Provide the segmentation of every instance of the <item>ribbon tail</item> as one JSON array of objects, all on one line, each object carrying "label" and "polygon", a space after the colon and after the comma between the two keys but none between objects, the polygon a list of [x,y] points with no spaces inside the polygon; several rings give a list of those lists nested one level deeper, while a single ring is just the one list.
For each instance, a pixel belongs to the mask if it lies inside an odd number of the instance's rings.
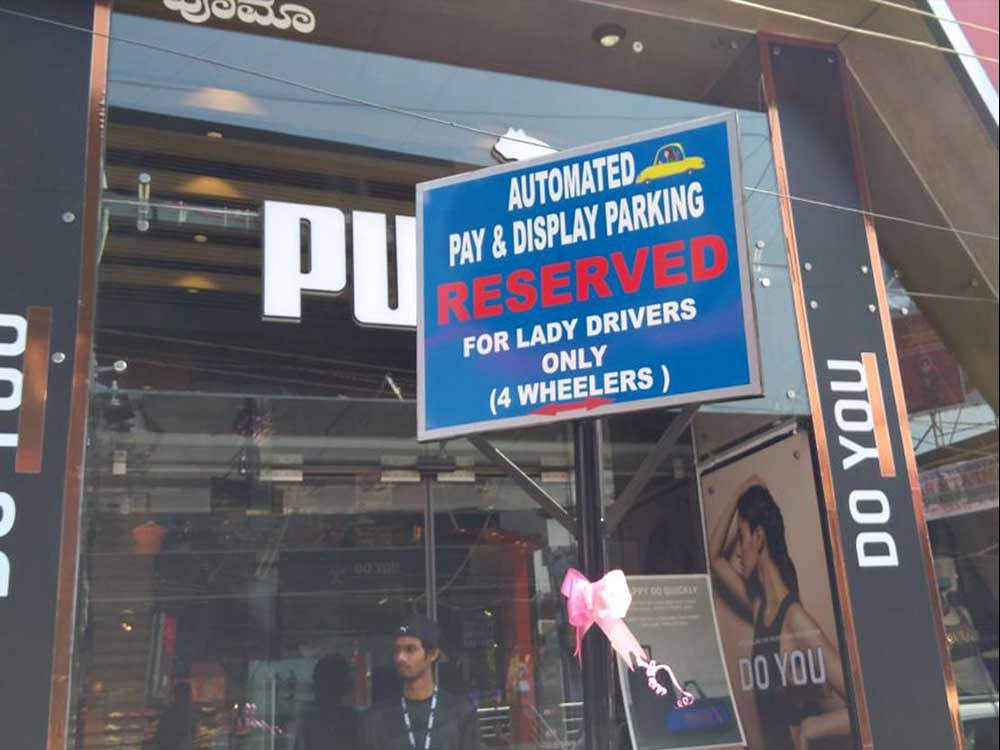
[{"label": "ribbon tail", "polygon": [[643,664],[648,660],[641,645],[623,620],[617,619],[599,620],[598,624],[607,637],[614,651],[619,654],[628,666],[630,670],[634,670],[635,663]]}]

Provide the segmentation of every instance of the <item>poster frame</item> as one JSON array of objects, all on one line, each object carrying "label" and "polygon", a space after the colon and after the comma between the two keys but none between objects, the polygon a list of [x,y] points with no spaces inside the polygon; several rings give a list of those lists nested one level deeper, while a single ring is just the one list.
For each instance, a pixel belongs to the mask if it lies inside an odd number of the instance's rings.
[{"label": "poster frame", "polygon": [[[626,579],[631,580],[642,578],[702,579],[706,587],[710,615],[714,626],[715,641],[733,713],[741,739],[740,746],[747,747],[746,733],[736,702],[731,678],[725,662],[725,652],[723,648],[716,613],[714,588],[710,573],[694,573],[690,574],[653,574],[629,575]],[[632,748],[636,748],[640,746],[637,740],[633,716],[629,708],[628,691],[628,677],[625,671],[628,667],[620,656],[616,656],[616,663],[627,725]],[[734,748],[733,742],[725,742],[714,744],[677,746],[663,750],[714,750],[718,748]]]}]

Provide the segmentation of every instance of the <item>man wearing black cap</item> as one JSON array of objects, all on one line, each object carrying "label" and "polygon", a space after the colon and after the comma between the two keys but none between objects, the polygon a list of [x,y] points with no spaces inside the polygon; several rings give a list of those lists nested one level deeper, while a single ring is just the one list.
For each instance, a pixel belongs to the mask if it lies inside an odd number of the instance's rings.
[{"label": "man wearing black cap", "polygon": [[396,631],[393,655],[396,670],[402,681],[402,694],[399,698],[377,704],[364,716],[360,736],[360,747],[364,750],[479,750],[479,739],[477,716],[471,705],[461,698],[439,689],[434,682],[434,666],[440,655],[438,628],[433,621],[422,615],[413,615]]}]

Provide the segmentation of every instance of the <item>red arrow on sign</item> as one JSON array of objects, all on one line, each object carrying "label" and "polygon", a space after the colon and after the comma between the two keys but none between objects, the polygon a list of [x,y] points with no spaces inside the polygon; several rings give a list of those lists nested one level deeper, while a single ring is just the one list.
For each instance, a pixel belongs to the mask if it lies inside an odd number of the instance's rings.
[{"label": "red arrow on sign", "polygon": [[555,416],[561,412],[578,410],[583,409],[589,411],[609,403],[613,403],[615,399],[598,397],[588,397],[588,399],[560,404],[552,403],[541,407],[531,412],[532,414],[536,414],[548,416]]}]

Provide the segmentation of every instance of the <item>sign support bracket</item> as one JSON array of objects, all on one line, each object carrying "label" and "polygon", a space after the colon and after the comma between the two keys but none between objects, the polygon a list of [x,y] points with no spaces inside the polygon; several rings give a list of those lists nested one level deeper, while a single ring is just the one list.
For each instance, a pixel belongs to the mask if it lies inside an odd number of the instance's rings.
[{"label": "sign support bracket", "polygon": [[604,531],[605,537],[610,537],[629,511],[637,502],[642,492],[656,471],[670,453],[685,430],[691,423],[699,407],[697,403],[682,408],[644,459],[624,490],[609,508],[605,518]]},{"label": "sign support bracket", "polygon": [[478,436],[468,436],[468,440],[478,451],[494,464],[503,469],[508,476],[540,506],[576,538],[577,532],[576,523],[572,515],[556,500],[509,458],[484,437]]}]

